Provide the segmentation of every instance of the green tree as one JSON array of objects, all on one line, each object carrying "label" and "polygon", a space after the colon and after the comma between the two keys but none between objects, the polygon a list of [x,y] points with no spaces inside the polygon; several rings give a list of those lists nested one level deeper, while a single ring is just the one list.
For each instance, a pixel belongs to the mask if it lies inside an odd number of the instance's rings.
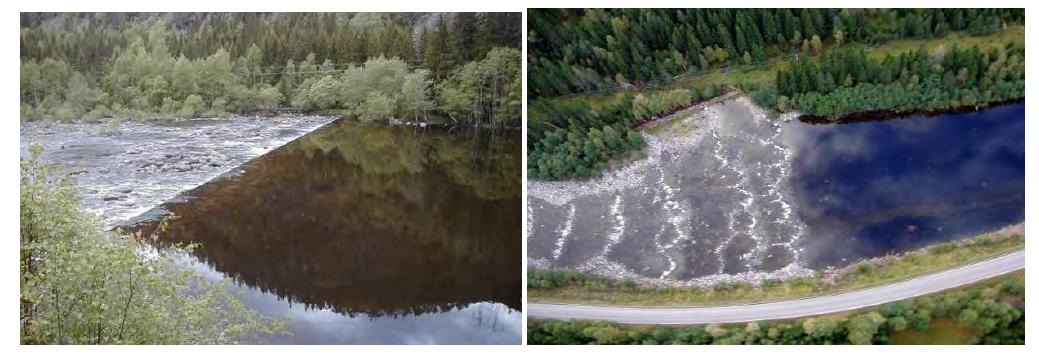
[{"label": "green tree", "polygon": [[336,78],[331,75],[327,75],[322,78],[308,87],[301,87],[293,99],[293,106],[307,110],[323,110],[331,108],[335,106],[339,97],[338,93],[340,87],[340,83]]},{"label": "green tree", "polygon": [[[212,283],[177,265],[168,257],[141,257],[138,251],[149,246],[140,245],[137,238],[102,232],[95,226],[91,215],[78,210],[78,197],[68,177],[52,166],[41,165],[38,160],[39,147],[32,147],[32,157],[21,162],[20,243],[20,335],[22,344],[199,344],[244,342],[271,335],[282,327],[279,323],[246,309],[240,301],[229,293],[226,282]],[[167,252],[187,252],[179,247],[174,247]]]},{"label": "green tree", "polygon": [[180,109],[178,115],[182,117],[187,117],[189,118],[196,117],[202,113],[205,108],[205,104],[202,98],[198,95],[191,94],[184,101],[183,105]]},{"label": "green tree", "polygon": [[848,322],[848,339],[852,344],[865,345],[872,344],[874,336],[880,328],[881,325],[885,323],[885,318],[881,315],[875,312],[869,312],[851,318]]},{"label": "green tree", "polygon": [[809,318],[803,322],[802,327],[804,331],[805,335],[816,338],[828,338],[833,335],[837,325],[831,320],[824,318]]}]

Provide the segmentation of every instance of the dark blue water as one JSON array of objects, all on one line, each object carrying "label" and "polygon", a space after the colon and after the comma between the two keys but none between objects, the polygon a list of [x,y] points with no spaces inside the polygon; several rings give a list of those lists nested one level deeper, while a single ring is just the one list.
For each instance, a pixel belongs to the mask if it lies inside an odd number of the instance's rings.
[{"label": "dark blue water", "polygon": [[801,216],[810,231],[805,241],[805,261],[812,268],[847,264],[856,260],[917,248],[926,244],[972,236],[1024,221],[1025,195],[1025,107],[1022,102],[968,113],[955,113],[932,116],[917,115],[894,119],[840,124],[813,124],[794,122],[787,125],[785,135],[795,150],[791,183]]}]

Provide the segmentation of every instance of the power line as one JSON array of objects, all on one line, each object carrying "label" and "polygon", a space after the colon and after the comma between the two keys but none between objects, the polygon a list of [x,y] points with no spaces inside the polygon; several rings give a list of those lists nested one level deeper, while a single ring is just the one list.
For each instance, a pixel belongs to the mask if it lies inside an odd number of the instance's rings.
[{"label": "power line", "polygon": [[[249,73],[245,73],[245,75],[256,76],[277,75],[281,75],[289,73],[294,74],[311,74],[334,73],[338,73],[361,67],[357,66],[351,66],[347,64],[348,67],[344,67],[341,69],[321,70],[311,71],[287,71],[288,67],[279,67],[282,71],[276,71]],[[419,66],[413,65],[406,65],[406,69],[413,71],[419,69],[426,69]],[[268,69],[272,69],[274,67],[268,67]],[[323,65],[314,65],[318,67]]]}]

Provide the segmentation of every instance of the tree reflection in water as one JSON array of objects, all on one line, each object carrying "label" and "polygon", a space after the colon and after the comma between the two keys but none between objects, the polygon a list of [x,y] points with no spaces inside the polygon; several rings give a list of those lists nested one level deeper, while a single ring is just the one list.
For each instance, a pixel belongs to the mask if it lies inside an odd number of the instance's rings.
[{"label": "tree reflection in water", "polygon": [[[233,174],[202,185],[163,207],[174,216],[156,238],[162,243],[199,243],[198,257],[214,269],[242,283],[305,305],[351,315],[396,316],[448,311],[481,301],[498,302],[518,310],[521,302],[521,255],[520,148],[517,131],[467,131],[450,133],[442,130],[368,125],[339,120],[243,165]],[[136,225],[145,236],[154,232],[159,223],[153,220]]]}]

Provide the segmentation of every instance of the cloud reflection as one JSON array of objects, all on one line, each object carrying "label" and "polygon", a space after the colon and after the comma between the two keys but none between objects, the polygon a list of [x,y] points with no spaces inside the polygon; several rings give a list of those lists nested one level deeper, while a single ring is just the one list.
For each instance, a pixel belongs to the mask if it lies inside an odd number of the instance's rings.
[{"label": "cloud reflection", "polygon": [[916,116],[891,120],[842,124],[816,125],[793,122],[786,124],[785,139],[796,151],[791,184],[799,201],[800,212],[812,235],[807,242],[810,266],[840,265],[865,257],[871,257],[918,247],[927,243],[980,233],[1024,220],[1024,104],[1015,104],[974,112],[939,115],[934,117]]}]

